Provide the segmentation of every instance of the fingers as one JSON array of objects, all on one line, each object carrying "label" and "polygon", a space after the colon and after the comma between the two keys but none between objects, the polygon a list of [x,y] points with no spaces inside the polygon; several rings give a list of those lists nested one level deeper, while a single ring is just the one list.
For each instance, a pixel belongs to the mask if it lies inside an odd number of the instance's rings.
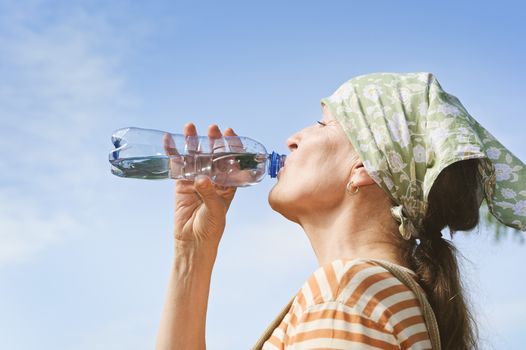
[{"label": "fingers", "polygon": [[[170,157],[169,162],[169,173],[171,178],[176,178],[185,177],[185,172],[186,162],[180,151],[182,150],[183,154],[191,153],[190,150],[196,150],[198,146],[196,126],[192,123],[188,123],[184,126],[183,133],[186,137],[184,146],[180,141],[178,146],[170,133],[165,133],[163,137],[163,147],[166,154]],[[179,146],[179,149],[176,147]]]},{"label": "fingers", "polygon": [[179,155],[179,153],[177,150],[175,143],[171,134],[169,133],[165,133],[163,137],[163,147],[166,154],[171,156],[174,155]]},{"label": "fingers", "polygon": [[185,125],[183,130],[183,134],[186,136],[185,141],[185,151],[189,152],[190,153],[198,151],[199,142],[196,128],[194,124],[190,122]]},{"label": "fingers", "polygon": [[[225,145],[222,139],[223,135],[217,124],[213,124],[208,127],[209,148],[212,153],[216,153],[221,151],[225,151]],[[184,127],[183,132],[186,137],[187,135],[186,144],[187,150],[192,151],[197,151],[199,144],[197,131],[195,125],[189,121]],[[243,145],[239,138],[235,138],[237,135],[232,128],[227,128],[225,131],[224,136],[231,136],[228,140],[228,145],[231,151],[237,152],[245,150],[244,149]],[[173,139],[170,143],[166,142],[164,144],[173,145]],[[178,153],[176,149],[174,151]],[[173,154],[175,153],[168,153]]]},{"label": "fingers", "polygon": [[215,185],[209,177],[202,175],[198,175],[195,180],[195,189],[201,199],[206,207],[210,210],[211,214],[217,216],[224,215],[224,205],[221,197],[217,194]]},{"label": "fingers", "polygon": [[224,136],[237,136],[237,135],[232,128],[231,129],[230,127],[226,129],[224,133]]},{"label": "fingers", "polygon": [[[191,143],[187,146],[187,149],[192,149],[192,145],[194,151],[197,147],[196,139],[190,136],[197,136],[197,132],[194,124],[190,122],[185,125],[183,130],[183,134],[187,137],[187,142]],[[180,155],[179,150],[178,150],[171,134],[166,132],[163,137],[163,145],[166,155]]]},{"label": "fingers", "polygon": [[223,136],[219,128],[216,124],[211,124],[213,125],[210,125],[208,130],[209,146],[211,152],[214,153],[225,151],[225,146],[222,137]]},{"label": "fingers", "polygon": [[[241,140],[232,128],[227,128],[223,134],[217,124],[211,124],[208,129],[208,149],[199,143],[198,132],[195,125],[190,121],[183,127],[183,133],[186,137],[184,146],[178,143],[176,148],[170,135],[165,135],[165,145],[170,154],[189,153],[194,153],[209,152],[213,153],[232,152],[244,152],[244,146]],[[193,162],[195,158],[186,156],[184,160],[182,156],[173,158],[170,162],[173,174],[181,174],[185,179],[188,175],[185,169],[195,169]],[[231,200],[237,188],[229,186],[220,186],[214,183],[215,190],[222,198]],[[235,172],[232,174],[224,174],[225,176],[242,175]],[[180,184],[180,190],[191,184]],[[240,165],[228,163],[229,167],[237,167]],[[220,175],[217,179],[221,182]],[[225,140],[223,136],[227,137]],[[183,151],[180,150],[184,147]]]},{"label": "fingers", "polygon": [[189,122],[184,127],[183,132],[185,136],[195,136],[197,135],[197,131],[195,126],[193,123]]},{"label": "fingers", "polygon": [[239,137],[234,137],[237,136],[237,135],[232,128],[227,128],[224,134],[225,136],[229,136],[228,143],[232,152],[242,152],[244,151],[244,147]]},{"label": "fingers", "polygon": [[208,131],[208,137],[211,138],[218,138],[222,137],[222,134],[217,124],[213,124],[209,126]]}]

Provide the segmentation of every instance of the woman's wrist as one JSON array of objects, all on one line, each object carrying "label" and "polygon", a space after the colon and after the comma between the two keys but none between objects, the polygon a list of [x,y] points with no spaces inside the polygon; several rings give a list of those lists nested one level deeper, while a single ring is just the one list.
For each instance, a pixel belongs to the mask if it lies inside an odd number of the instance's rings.
[{"label": "woman's wrist", "polygon": [[164,310],[157,342],[157,349],[205,349],[205,327],[208,298],[213,267],[217,253],[217,245],[201,242],[175,240],[175,258],[173,262],[167,297]]},{"label": "woman's wrist", "polygon": [[194,240],[181,240],[175,239],[174,243],[175,253],[175,257],[176,261],[183,263],[205,265],[213,265],[215,261],[217,254],[218,248],[218,244],[210,242],[198,242]]}]

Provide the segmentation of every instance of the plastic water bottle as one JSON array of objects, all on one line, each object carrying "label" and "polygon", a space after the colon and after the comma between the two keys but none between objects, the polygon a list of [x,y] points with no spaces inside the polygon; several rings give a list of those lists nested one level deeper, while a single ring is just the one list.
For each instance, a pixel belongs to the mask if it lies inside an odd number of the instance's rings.
[{"label": "plastic water bottle", "polygon": [[187,136],[180,134],[174,134],[157,130],[129,127],[115,130],[111,139],[115,148],[110,151],[109,158],[112,173],[120,177],[146,179],[182,179],[193,180],[198,174],[208,175],[217,185],[243,187],[253,185],[261,181],[268,173],[273,179],[284,165],[286,156],[275,153],[268,154],[264,146],[260,143],[250,138],[238,136],[225,136],[215,139],[204,136]]}]

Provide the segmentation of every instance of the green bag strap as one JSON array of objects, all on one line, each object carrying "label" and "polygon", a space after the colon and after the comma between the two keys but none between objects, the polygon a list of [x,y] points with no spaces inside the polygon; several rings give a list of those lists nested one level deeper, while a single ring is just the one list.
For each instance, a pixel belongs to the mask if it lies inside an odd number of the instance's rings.
[{"label": "green bag strap", "polygon": [[383,260],[369,259],[365,260],[375,264],[381,266],[387,270],[408,287],[416,296],[422,309],[425,322],[428,332],[433,350],[441,350],[441,344],[438,325],[437,321],[431,306],[425,294],[420,286],[409,273],[398,265]]},{"label": "green bag strap", "polygon": [[286,314],[287,314],[291,307],[295,298],[294,296],[285,307],[281,311],[278,315],[271,323],[266,329],[254,346],[250,350],[258,350],[262,349],[263,345],[271,336],[274,330],[280,325]]}]

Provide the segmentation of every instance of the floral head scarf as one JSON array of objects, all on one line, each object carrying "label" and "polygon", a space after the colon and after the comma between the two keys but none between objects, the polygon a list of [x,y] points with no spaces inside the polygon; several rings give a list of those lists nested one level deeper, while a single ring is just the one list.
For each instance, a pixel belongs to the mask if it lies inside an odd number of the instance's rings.
[{"label": "floral head scarf", "polygon": [[475,158],[479,159],[479,171],[483,184],[483,195],[492,214],[503,224],[521,230],[526,230],[526,166],[470,116],[457,98],[445,92],[432,74],[428,73],[397,74],[393,73],[379,73],[356,77],[345,83],[329,97],[321,100],[322,105],[326,105],[341,125],[361,158],[368,173],[397,205],[390,210],[399,223],[400,232],[405,239],[418,236],[427,207],[427,201],[430,190],[437,177],[443,169],[455,162]]}]

